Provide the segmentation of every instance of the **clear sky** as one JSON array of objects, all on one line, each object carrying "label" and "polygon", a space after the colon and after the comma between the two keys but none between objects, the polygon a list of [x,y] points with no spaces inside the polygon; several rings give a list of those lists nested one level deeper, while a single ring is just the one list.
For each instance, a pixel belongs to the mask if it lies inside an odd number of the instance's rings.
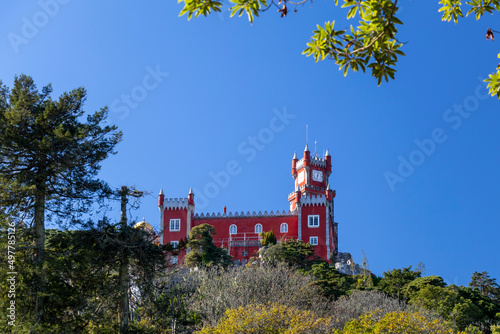
[{"label": "clear sky", "polygon": [[[195,190],[196,212],[220,212],[225,205],[229,211],[288,210],[287,196],[293,189],[291,162],[294,151],[301,157],[306,142],[305,127],[309,125],[309,147],[321,154],[328,148],[334,164],[330,184],[336,190],[335,219],[339,224],[339,247],[360,262],[364,249],[372,270],[378,275],[389,269],[425,263],[426,275],[439,274],[449,283],[467,285],[473,271],[486,271],[500,280],[499,254],[500,116],[498,99],[487,97],[482,81],[498,64],[499,41],[486,41],[486,28],[500,29],[491,14],[477,23],[472,17],[457,24],[441,22],[438,1],[400,0],[400,39],[407,43],[397,68],[396,80],[378,87],[370,74],[350,73],[345,79],[332,60],[317,63],[301,54],[317,24],[337,19],[337,27],[347,26],[344,11],[334,6],[334,1],[319,0],[282,19],[273,8],[250,25],[246,17],[230,18],[227,12],[190,21],[177,15],[182,7],[176,0],[147,2],[45,0],[4,2],[0,14],[0,79],[11,88],[15,74],[31,74],[39,88],[52,82],[55,95],[84,85],[88,91],[87,110],[94,111],[106,105],[111,109],[109,120],[124,132],[124,141],[117,146],[118,154],[104,161],[101,176],[114,187],[129,185],[150,192],[132,218],[145,219],[159,229],[158,192],[162,187],[167,197],[186,197],[191,186]],[[226,170],[229,162],[238,164],[237,173],[213,188],[214,176]],[[110,213],[118,220],[119,212]]]}]

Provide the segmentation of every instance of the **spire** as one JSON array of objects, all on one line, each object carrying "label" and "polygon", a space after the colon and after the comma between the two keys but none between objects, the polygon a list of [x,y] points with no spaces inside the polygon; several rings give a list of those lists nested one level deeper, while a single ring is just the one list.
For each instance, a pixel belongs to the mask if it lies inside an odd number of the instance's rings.
[{"label": "spire", "polygon": [[329,183],[328,181],[327,186],[326,190],[328,191],[331,190]]},{"label": "spire", "polygon": [[306,145],[304,151],[305,152],[309,152],[308,144],[306,142]]},{"label": "spire", "polygon": [[294,153],[293,159],[299,159],[297,157],[296,150]]},{"label": "spire", "polygon": [[161,188],[159,195],[164,195],[163,189]]},{"label": "spire", "polygon": [[194,194],[191,186],[189,193],[187,194]]},{"label": "spire", "polygon": [[329,151],[329,149],[327,148],[325,156],[330,156]]}]

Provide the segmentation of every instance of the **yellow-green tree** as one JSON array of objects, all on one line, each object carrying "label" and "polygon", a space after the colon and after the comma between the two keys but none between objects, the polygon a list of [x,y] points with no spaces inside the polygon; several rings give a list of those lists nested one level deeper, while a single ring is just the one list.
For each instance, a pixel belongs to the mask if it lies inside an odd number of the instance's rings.
[{"label": "yellow-green tree", "polygon": [[215,327],[207,326],[197,333],[201,334],[234,334],[238,333],[253,334],[269,333],[276,334],[312,334],[335,333],[333,326],[333,320],[326,317],[322,318],[310,311],[302,310],[275,303],[266,305],[258,304],[253,304],[235,309],[230,309],[226,311],[225,317],[221,319]]},{"label": "yellow-green tree", "polygon": [[415,312],[391,312],[380,317],[380,311],[375,311],[364,315],[357,319],[353,319],[345,325],[344,330],[336,333],[349,334],[364,334],[368,333],[379,334],[427,334],[453,334],[462,332],[455,332],[441,319],[433,319],[428,317],[423,314]]}]

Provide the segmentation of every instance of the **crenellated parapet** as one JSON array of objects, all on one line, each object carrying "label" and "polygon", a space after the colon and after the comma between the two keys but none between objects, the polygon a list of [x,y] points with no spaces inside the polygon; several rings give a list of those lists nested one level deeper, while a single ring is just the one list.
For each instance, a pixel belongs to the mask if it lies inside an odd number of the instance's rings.
[{"label": "crenellated parapet", "polygon": [[314,157],[311,157],[311,165],[316,166],[322,167],[326,167],[327,165],[326,159],[315,156],[312,156]]},{"label": "crenellated parapet", "polygon": [[[326,168],[328,164],[326,159],[315,156],[314,156],[310,158],[310,165],[313,166]],[[295,169],[298,170],[302,169],[304,166],[304,158],[298,160],[295,165]]]},{"label": "crenellated parapet", "polygon": [[251,214],[249,211],[245,214],[244,212],[239,213],[237,212],[234,213],[230,212],[226,214],[218,212],[217,214],[213,213],[212,214],[208,213],[195,214],[194,219],[213,219],[236,218],[245,218],[268,217],[275,217],[296,216],[298,212],[292,211],[287,211],[283,210],[282,212],[276,211],[277,212],[270,211],[269,213],[265,210],[263,214],[260,210],[259,212],[253,211]]},{"label": "crenellated parapet", "polygon": [[307,194],[301,198],[301,205],[304,206],[322,206],[327,204],[327,199],[325,195],[319,194]]},{"label": "crenellated parapet", "polygon": [[164,208],[167,209],[187,209],[189,203],[188,198],[167,198],[169,199],[164,199],[163,204]]}]

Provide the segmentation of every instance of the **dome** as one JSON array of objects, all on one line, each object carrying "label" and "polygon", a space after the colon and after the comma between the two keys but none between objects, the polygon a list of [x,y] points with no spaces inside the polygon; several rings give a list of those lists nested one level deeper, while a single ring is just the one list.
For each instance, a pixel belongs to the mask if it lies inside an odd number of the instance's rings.
[{"label": "dome", "polygon": [[143,220],[139,222],[134,225],[134,228],[140,228],[149,230],[153,232],[154,232],[154,230],[152,226],[148,223],[145,220],[143,216]]}]

